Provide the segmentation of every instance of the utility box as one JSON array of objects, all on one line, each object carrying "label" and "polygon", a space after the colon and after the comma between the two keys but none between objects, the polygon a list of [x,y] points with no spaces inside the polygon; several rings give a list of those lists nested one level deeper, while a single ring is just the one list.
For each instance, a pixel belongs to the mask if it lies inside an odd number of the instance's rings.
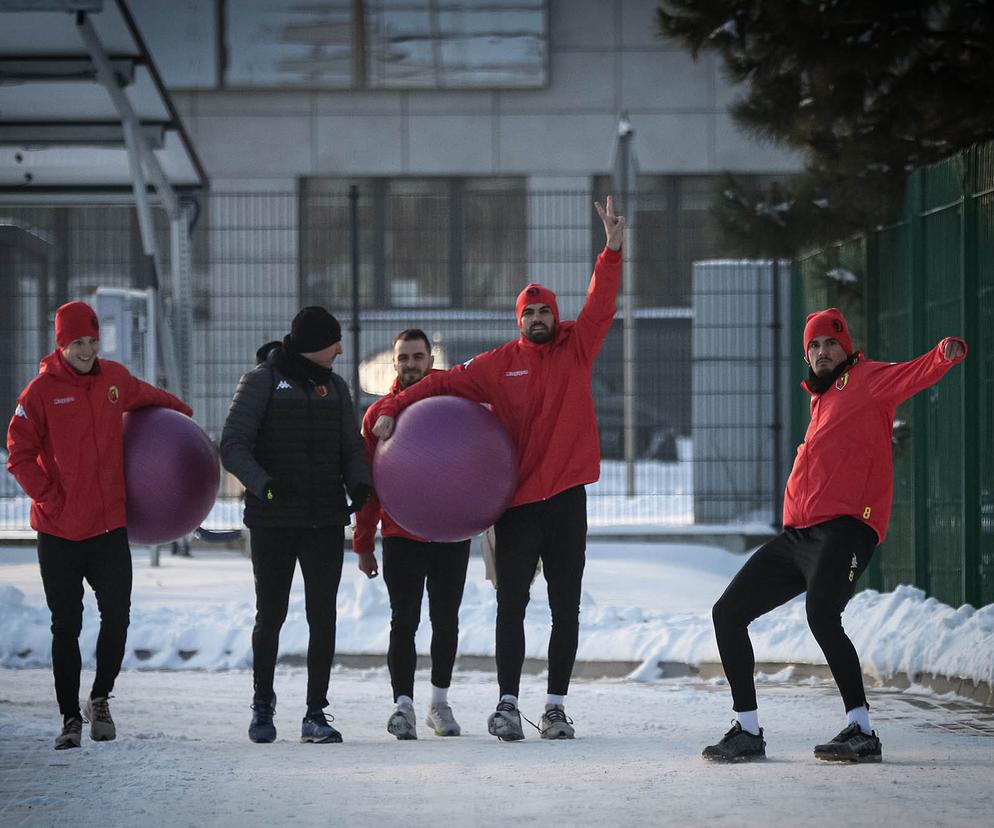
[{"label": "utility box", "polygon": [[100,356],[123,363],[132,374],[151,384],[156,385],[156,340],[154,298],[150,291],[131,288],[99,287],[89,299],[97,314],[100,325]]}]

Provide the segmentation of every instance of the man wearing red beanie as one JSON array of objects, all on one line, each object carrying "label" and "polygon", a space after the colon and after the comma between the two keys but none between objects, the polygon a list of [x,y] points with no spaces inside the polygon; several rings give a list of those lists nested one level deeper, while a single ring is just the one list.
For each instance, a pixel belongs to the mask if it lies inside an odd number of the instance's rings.
[{"label": "man wearing red beanie", "polygon": [[[57,349],[42,360],[39,375],[22,391],[7,432],[8,469],[32,500],[30,523],[38,533],[38,555],[46,598],[52,617],[52,662],[58,703],[64,720],[62,730],[55,740],[55,749],[80,747],[84,712],[90,724],[90,737],[97,741],[113,740],[117,734],[107,703],[124,656],[129,617],[132,571],[127,533],[123,449],[123,413],[147,406],[164,406],[192,416],[192,410],[181,400],[132,376],[121,363],[99,360],[99,321],[91,306],[77,301],[59,307],[55,321]],[[96,675],[82,713],[79,704],[81,658],[78,641],[82,623],[83,580],[94,590],[101,617],[96,652]]]},{"label": "man wearing red beanie", "polygon": [[844,702],[848,723],[837,736],[813,749],[818,759],[852,762],[880,762],[882,757],[880,740],[871,728],[859,657],[841,624],[841,615],[877,545],[885,539],[890,516],[893,480],[891,443],[895,410],[900,403],[936,382],[966,356],[966,342],[957,338],[944,338],[934,349],[907,363],[872,362],[854,350],[846,321],[839,309],[831,308],[808,315],[804,331],[804,350],[810,373],[802,386],[811,396],[811,419],[786,486],[784,502],[784,531],[752,555],[712,609],[719,654],[732,693],[735,722],[721,740],[703,750],[703,758],[716,761],[744,761],[765,757],[765,743],[759,723],[753,674],[755,663],[747,628],[753,620],[805,592],[808,624],[826,658]]},{"label": "man wearing red beanie", "polygon": [[611,196],[605,207],[595,205],[606,232],[606,247],[598,257],[583,308],[575,321],[560,322],[555,293],[538,284],[528,284],[517,297],[516,314],[520,337],[449,371],[432,374],[385,401],[372,432],[379,439],[388,439],[397,413],[422,398],[449,393],[490,404],[514,443],[518,464],[518,483],[511,504],[496,524],[497,623],[495,648],[500,696],[496,711],[489,717],[488,732],[505,741],[524,739],[517,699],[525,649],[524,620],[532,580],[541,559],[552,614],[546,706],[538,727],[544,739],[574,738],[574,728],[563,710],[578,647],[578,621],[586,538],[586,485],[599,479],[600,448],[591,389],[592,366],[612,323],[620,280],[625,218],[614,214]]}]

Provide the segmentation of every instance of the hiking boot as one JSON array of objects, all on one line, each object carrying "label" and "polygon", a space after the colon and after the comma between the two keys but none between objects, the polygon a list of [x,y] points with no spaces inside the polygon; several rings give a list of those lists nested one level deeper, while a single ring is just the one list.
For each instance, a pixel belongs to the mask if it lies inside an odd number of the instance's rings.
[{"label": "hiking boot", "polygon": [[441,702],[430,705],[426,719],[427,725],[433,729],[436,736],[444,737],[461,735],[461,728],[454,718],[451,707],[448,703]]},{"label": "hiking boot", "polygon": [[252,706],[253,716],[248,730],[248,734],[251,741],[257,743],[270,743],[276,740],[276,730],[273,720],[276,703],[276,696],[274,693],[270,699],[254,698]]},{"label": "hiking boot", "polygon": [[417,740],[415,711],[412,705],[407,703],[397,704],[396,709],[390,717],[387,723],[387,731],[399,740]]},{"label": "hiking boot", "polygon": [[89,698],[84,705],[83,716],[90,724],[90,736],[93,741],[110,741],[116,739],[116,728],[110,713],[108,697]]},{"label": "hiking boot", "polygon": [[539,723],[541,738],[548,739],[573,739],[575,734],[572,720],[566,716],[563,704],[547,704]]},{"label": "hiking boot", "polygon": [[766,758],[765,748],[766,744],[763,738],[763,731],[761,727],[759,735],[755,735],[743,729],[738,721],[734,721],[732,727],[717,744],[705,747],[702,753],[703,759],[720,762],[742,762]]},{"label": "hiking boot", "polygon": [[488,732],[502,741],[515,741],[524,739],[520,713],[514,704],[503,700],[497,706],[495,712],[491,714],[488,720]]},{"label": "hiking boot", "polygon": [[302,721],[301,734],[301,743],[339,743],[343,741],[341,733],[330,724],[335,719],[326,715],[322,709],[308,710]]},{"label": "hiking boot", "polygon": [[54,740],[54,750],[62,750],[80,747],[83,721],[81,715],[77,714],[64,717],[64,724],[60,733]]},{"label": "hiking boot", "polygon": [[816,758],[829,761],[839,761],[855,763],[878,763],[882,761],[881,743],[874,730],[870,735],[863,732],[858,724],[854,722],[844,729],[828,743],[819,745],[814,748],[814,754]]}]

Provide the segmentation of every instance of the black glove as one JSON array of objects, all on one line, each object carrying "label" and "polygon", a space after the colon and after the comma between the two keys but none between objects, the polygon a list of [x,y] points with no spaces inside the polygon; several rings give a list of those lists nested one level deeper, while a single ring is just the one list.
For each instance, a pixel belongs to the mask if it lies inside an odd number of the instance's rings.
[{"label": "black glove", "polygon": [[348,513],[351,514],[359,511],[374,493],[372,486],[364,483],[359,483],[351,493],[352,499],[348,506]]}]

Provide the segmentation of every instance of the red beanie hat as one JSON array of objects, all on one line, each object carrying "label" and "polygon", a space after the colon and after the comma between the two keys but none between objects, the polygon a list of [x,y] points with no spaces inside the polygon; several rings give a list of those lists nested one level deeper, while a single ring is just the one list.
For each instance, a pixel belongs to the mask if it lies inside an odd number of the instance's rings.
[{"label": "red beanie hat", "polygon": [[808,315],[805,326],[803,344],[806,359],[809,344],[814,338],[826,336],[836,339],[845,352],[847,356],[852,354],[853,348],[847,323],[841,312],[836,308],[829,308]]},{"label": "red beanie hat", "polygon": [[58,308],[55,319],[56,342],[59,348],[64,348],[77,339],[89,336],[99,339],[99,323],[95,311],[86,303],[79,301],[74,301],[65,304]]},{"label": "red beanie hat", "polygon": [[527,305],[540,303],[548,305],[553,314],[555,323],[559,325],[559,312],[555,293],[547,288],[536,283],[529,283],[519,294],[516,301],[516,322],[520,324],[522,312]]}]

